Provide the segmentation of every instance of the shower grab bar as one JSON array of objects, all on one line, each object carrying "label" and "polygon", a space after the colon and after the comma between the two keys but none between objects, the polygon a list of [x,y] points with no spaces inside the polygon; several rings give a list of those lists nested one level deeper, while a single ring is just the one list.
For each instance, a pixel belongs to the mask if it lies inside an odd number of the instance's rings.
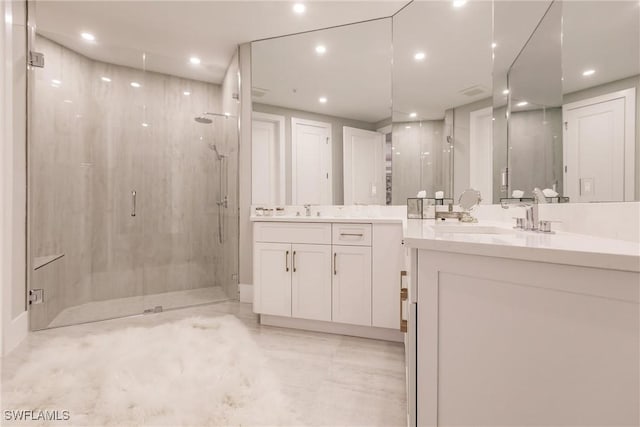
[{"label": "shower grab bar", "polygon": [[136,216],[136,198],[137,194],[135,190],[133,190],[131,194],[132,196],[132,205],[131,216],[134,217]]}]

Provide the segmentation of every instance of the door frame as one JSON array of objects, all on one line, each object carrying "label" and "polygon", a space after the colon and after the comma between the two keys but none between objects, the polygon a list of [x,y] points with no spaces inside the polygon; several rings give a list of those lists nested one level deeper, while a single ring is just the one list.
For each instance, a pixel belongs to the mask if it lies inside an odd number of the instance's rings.
[{"label": "door frame", "polygon": [[[493,117],[493,106],[488,107],[476,110],[470,112],[469,131],[469,188],[474,188],[471,184],[472,179],[471,168],[474,158],[473,153],[475,152],[474,148],[475,136],[478,124],[478,120],[487,117]],[[493,204],[493,129],[491,128],[492,137],[489,140],[489,164],[488,166],[490,174],[490,190],[489,194],[483,194],[482,198],[485,204]]]},{"label": "door frame", "polygon": [[292,188],[291,201],[292,205],[296,205],[298,203],[296,194],[297,186],[297,138],[295,129],[298,124],[321,127],[326,128],[328,133],[327,154],[327,160],[328,178],[327,182],[328,198],[327,206],[333,204],[333,176],[332,157],[333,153],[332,146],[332,127],[331,123],[291,117],[291,150],[292,154],[291,161],[291,180]]},{"label": "door frame", "polygon": [[635,193],[635,136],[637,123],[635,123],[636,115],[636,88],[630,88],[582,100],[564,104],[562,109],[563,115],[563,188],[567,189],[567,174],[568,146],[566,136],[566,122],[565,118],[568,111],[622,98],[625,102],[624,149],[624,201],[633,201]]},{"label": "door frame", "polygon": [[[266,113],[253,111],[252,114],[252,126],[254,121],[261,121],[276,124],[278,128],[277,132],[278,138],[277,147],[278,145],[279,154],[278,158],[280,166],[280,170],[278,174],[279,183],[278,187],[280,199],[276,204],[286,204],[286,174],[285,151],[285,116]],[[253,143],[251,156],[252,166],[252,171],[254,170],[253,163],[255,160],[253,154]],[[252,191],[253,189],[253,179],[254,175],[252,172]]]}]

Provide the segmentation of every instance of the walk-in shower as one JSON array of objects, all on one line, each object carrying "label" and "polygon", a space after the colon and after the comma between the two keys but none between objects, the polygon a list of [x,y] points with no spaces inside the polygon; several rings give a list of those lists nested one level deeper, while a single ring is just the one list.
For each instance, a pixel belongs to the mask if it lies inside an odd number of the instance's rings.
[{"label": "walk-in shower", "polygon": [[[28,2],[30,26],[39,23],[28,48],[44,55],[44,68],[29,67],[28,214],[29,290],[43,297],[30,306],[31,329],[39,329],[226,300],[237,297],[238,249],[238,103],[230,94],[238,92],[237,63],[232,62],[223,80],[211,81],[208,72],[197,76],[177,52],[151,52],[141,39],[131,41],[135,47],[120,45],[115,34],[99,34],[99,43],[75,43],[77,28],[83,27],[90,16],[103,14],[106,2]],[[196,123],[193,116],[202,111],[229,111],[229,115],[205,112]]]}]

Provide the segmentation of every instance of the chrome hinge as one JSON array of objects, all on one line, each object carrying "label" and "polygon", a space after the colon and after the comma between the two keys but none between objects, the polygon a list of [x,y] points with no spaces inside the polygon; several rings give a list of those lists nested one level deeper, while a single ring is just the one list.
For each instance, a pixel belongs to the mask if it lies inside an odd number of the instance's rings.
[{"label": "chrome hinge", "polygon": [[40,304],[44,302],[44,290],[42,289],[31,289],[33,290],[29,290],[28,301],[29,305],[36,304]]},{"label": "chrome hinge", "polygon": [[568,121],[565,121],[564,124],[565,130],[568,130]]},{"label": "chrome hinge", "polygon": [[45,59],[44,54],[40,52],[30,51],[29,50],[28,65],[29,65],[33,67],[44,68],[45,63]]}]

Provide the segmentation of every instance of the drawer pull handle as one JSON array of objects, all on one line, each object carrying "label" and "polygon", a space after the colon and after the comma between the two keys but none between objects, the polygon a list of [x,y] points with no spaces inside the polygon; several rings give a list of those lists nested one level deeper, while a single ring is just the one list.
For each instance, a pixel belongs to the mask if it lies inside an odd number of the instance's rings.
[{"label": "drawer pull handle", "polygon": [[402,287],[402,282],[403,278],[407,275],[407,271],[401,271],[400,274],[400,331],[406,334],[407,330],[407,320],[404,319],[403,314],[403,308],[404,304],[402,304],[408,300],[408,289]]},{"label": "drawer pull handle", "polygon": [[292,262],[293,272],[296,272],[296,251],[293,251]]},{"label": "drawer pull handle", "polygon": [[340,236],[349,236],[362,237],[365,236],[361,233],[340,233]]},{"label": "drawer pull handle", "polygon": [[286,251],[285,260],[285,271],[288,272],[289,272],[289,251]]},{"label": "drawer pull handle", "polygon": [[334,275],[337,275],[337,253],[334,253],[334,257],[333,261],[334,267]]}]

